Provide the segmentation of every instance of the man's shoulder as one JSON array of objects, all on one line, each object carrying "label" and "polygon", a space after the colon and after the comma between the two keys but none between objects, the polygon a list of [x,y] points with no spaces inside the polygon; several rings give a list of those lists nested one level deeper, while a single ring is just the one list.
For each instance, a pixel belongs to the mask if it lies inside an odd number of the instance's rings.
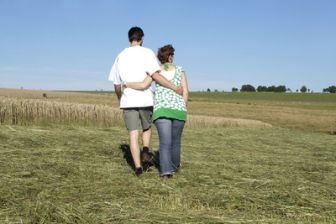
[{"label": "man's shoulder", "polygon": [[144,63],[144,64],[150,61],[156,60],[155,54],[154,53],[151,49],[143,47],[128,47],[130,48],[126,48],[117,56],[117,60],[116,60],[120,65],[120,63],[124,64],[133,63],[135,60],[136,62],[137,63]]},{"label": "man's shoulder", "polygon": [[138,48],[141,53],[148,55],[153,55],[154,53],[152,49],[146,47],[142,47],[142,46]]},{"label": "man's shoulder", "polygon": [[135,54],[154,54],[154,52],[149,48],[144,47],[140,46],[138,47],[130,47],[126,48],[122,51],[119,53],[118,57],[123,57],[124,55]]},{"label": "man's shoulder", "polygon": [[126,48],[122,50],[117,56],[117,58],[119,58],[126,54],[127,54],[129,48]]},{"label": "man's shoulder", "polygon": [[153,52],[153,50],[149,48],[145,47],[142,47],[143,50],[149,52]]}]

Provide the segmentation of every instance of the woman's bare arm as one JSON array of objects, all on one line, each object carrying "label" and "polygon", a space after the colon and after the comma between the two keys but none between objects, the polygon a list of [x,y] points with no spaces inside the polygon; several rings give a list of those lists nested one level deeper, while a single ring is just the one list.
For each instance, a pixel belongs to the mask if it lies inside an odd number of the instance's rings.
[{"label": "woman's bare arm", "polygon": [[177,93],[177,94],[182,95],[183,88],[180,86],[176,86],[168,80],[162,75],[158,72],[155,72],[152,76],[153,79],[162,86],[166,88],[170,89]]},{"label": "woman's bare arm", "polygon": [[183,70],[182,75],[181,85],[183,88],[183,95],[182,95],[186,105],[187,107],[188,101],[188,95],[189,91],[188,88],[188,84],[185,72]]},{"label": "woman's bare arm", "polygon": [[130,88],[138,90],[143,90],[148,88],[151,84],[153,80],[151,77],[152,76],[147,75],[145,79],[141,82],[126,82],[125,84],[126,88]]}]

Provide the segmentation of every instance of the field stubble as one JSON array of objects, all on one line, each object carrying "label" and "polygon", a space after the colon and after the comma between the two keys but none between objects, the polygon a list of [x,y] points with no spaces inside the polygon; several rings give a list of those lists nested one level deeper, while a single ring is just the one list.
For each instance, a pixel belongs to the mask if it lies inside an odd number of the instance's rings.
[{"label": "field stubble", "polygon": [[[318,133],[311,133],[275,128],[270,129],[258,128],[215,128],[185,129],[182,145],[182,169],[171,181],[162,182],[158,176],[158,171],[154,168],[140,178],[133,176],[131,167],[128,166],[120,146],[128,141],[127,134],[123,127],[101,128],[68,127],[10,126],[0,126],[1,151],[0,166],[2,173],[0,177],[0,221],[31,223],[149,223],[295,223],[299,222],[316,223],[331,223],[336,221],[336,196],[334,191],[336,155],[333,147],[336,143],[334,136]],[[158,149],[157,133],[154,133],[152,149]]]},{"label": "field stubble", "polygon": [[[110,93],[80,93],[46,92],[47,97],[42,96],[45,91],[0,90],[0,115],[3,119],[0,126],[0,149],[2,155],[0,159],[0,222],[9,223],[178,223],[336,223],[336,196],[335,191],[336,171],[335,136],[319,132],[330,132],[336,125],[334,105],[331,99],[319,101],[319,96],[312,101],[304,94],[303,106],[285,98],[273,102],[274,97],[290,97],[285,95],[230,95],[192,93],[189,108],[188,128],[184,131],[182,146],[182,169],[171,181],[160,182],[156,168],[139,178],[134,177],[120,146],[128,143],[127,131],[121,126],[122,120],[115,96]],[[152,149],[158,150],[158,137],[154,131]]]}]

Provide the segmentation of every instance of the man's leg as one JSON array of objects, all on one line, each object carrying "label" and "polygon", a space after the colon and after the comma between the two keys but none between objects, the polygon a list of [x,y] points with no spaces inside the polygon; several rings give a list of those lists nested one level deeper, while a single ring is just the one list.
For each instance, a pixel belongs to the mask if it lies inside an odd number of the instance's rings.
[{"label": "man's leg", "polygon": [[148,129],[143,131],[142,137],[143,143],[143,147],[145,147],[149,148],[151,139],[151,128]]},{"label": "man's leg", "polygon": [[134,130],[129,132],[130,140],[130,146],[132,157],[134,162],[135,168],[141,168],[140,157],[140,151],[138,142],[139,134],[138,130]]},{"label": "man's leg", "polygon": [[140,159],[140,152],[138,140],[139,140],[139,133],[138,129],[140,128],[139,111],[135,109],[124,109],[124,113],[123,113],[126,126],[129,132],[129,134],[130,148],[135,168],[135,173],[138,177],[142,172],[142,171]]},{"label": "man's leg", "polygon": [[143,130],[142,141],[143,139],[143,149],[141,153],[141,157],[142,165],[144,170],[147,171],[151,165],[155,165],[152,163],[154,162],[153,157],[154,156],[150,153],[149,149],[151,138],[151,128],[150,128],[146,130]]},{"label": "man's leg", "polygon": [[143,108],[140,110],[139,111],[141,123],[143,130],[142,136],[143,146],[143,150],[141,154],[142,160],[142,162],[148,162],[152,159],[151,158],[149,150],[152,132],[151,131],[151,124],[152,112],[153,108],[151,107],[146,107],[148,108]]}]

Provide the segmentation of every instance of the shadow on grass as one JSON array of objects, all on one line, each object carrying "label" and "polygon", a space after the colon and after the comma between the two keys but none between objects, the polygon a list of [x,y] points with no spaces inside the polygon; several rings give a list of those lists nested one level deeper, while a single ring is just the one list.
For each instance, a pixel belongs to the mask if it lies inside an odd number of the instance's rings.
[{"label": "shadow on grass", "polygon": [[159,151],[156,151],[154,154],[154,158],[153,156],[154,160],[154,163],[153,163],[155,167],[159,172],[160,168],[160,164],[159,166],[160,162]]},{"label": "shadow on grass", "polygon": [[[123,152],[123,156],[129,166],[134,170],[135,170],[135,168],[132,156],[130,149],[130,146],[127,144],[120,144],[119,149]],[[155,167],[159,172],[159,153],[158,151],[153,154],[151,151],[150,154],[151,154],[153,159],[152,160],[150,163],[146,163],[142,164],[144,170],[150,171],[150,168],[153,167]]]},{"label": "shadow on grass", "polygon": [[130,149],[130,146],[127,144],[120,144],[120,147],[119,147],[122,152],[123,152],[123,156],[129,166],[134,170],[135,170],[135,168],[132,156]]}]

